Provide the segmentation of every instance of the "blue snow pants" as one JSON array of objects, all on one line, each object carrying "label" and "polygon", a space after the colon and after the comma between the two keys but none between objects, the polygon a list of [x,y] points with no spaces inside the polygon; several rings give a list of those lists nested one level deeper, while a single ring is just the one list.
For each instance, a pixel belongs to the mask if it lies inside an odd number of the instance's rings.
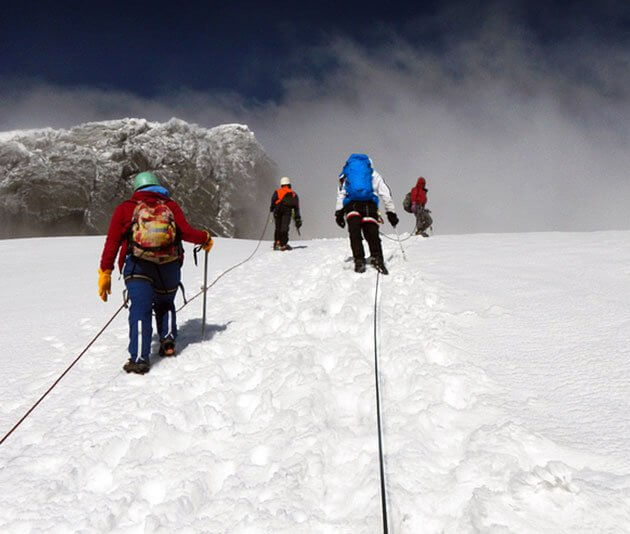
[{"label": "blue snow pants", "polygon": [[129,321],[129,352],[131,361],[136,362],[141,360],[148,363],[151,348],[152,328],[152,311],[155,312],[157,328],[160,340],[168,339],[175,340],[177,335],[176,314],[174,301],[181,279],[181,266],[179,261],[163,264],[159,264],[137,258],[128,254],[124,265],[123,274],[130,302]]}]

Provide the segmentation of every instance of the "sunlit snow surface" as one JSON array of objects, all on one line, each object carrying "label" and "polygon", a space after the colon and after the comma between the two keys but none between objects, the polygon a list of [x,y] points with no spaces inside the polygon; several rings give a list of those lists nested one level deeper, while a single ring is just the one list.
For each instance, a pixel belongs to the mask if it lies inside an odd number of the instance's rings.
[{"label": "sunlit snow surface", "polygon": [[[293,243],[301,248],[285,253],[271,251],[268,242],[249,263],[222,278],[208,293],[207,340],[200,340],[201,298],[194,301],[179,314],[178,358],[155,361],[148,376],[127,375],[121,368],[126,359],[126,310],[15,433],[0,448],[0,532],[376,533],[381,530],[373,368],[373,306],[376,272],[353,273],[347,238]],[[383,241],[391,276],[381,278],[379,339],[388,503],[392,533],[485,532],[629,532],[630,517],[630,231],[606,233],[442,236],[404,241],[408,262],[404,262],[396,241]],[[0,369],[0,435],[4,435],[81,351],[121,303],[122,280],[115,280],[111,302],[102,304],[96,294],[96,273],[103,237],[0,240],[0,294],[2,298]],[[256,242],[219,239],[210,256],[209,280],[250,254]],[[199,290],[203,273],[188,254],[183,278],[190,296]]]}]

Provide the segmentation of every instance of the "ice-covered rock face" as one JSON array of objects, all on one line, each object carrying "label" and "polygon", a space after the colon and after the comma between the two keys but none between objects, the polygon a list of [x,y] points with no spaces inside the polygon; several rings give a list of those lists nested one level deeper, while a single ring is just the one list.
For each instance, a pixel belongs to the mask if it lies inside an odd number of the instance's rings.
[{"label": "ice-covered rock face", "polygon": [[207,129],[176,119],[163,123],[152,123],[140,118],[82,124],[69,130],[41,130],[0,134],[0,237],[94,234],[106,233],[114,206],[131,195],[133,179],[138,172],[148,170],[154,171],[182,207],[190,223],[196,226],[210,229],[222,236],[255,237],[267,213],[265,204],[275,186],[274,166],[247,126],[234,124]]}]

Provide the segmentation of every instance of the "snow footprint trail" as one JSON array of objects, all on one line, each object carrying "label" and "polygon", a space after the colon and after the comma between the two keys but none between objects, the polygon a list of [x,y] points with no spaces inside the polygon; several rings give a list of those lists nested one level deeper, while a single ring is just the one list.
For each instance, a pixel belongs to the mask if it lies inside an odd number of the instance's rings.
[{"label": "snow footprint trail", "polygon": [[251,268],[217,286],[207,308],[212,339],[203,343],[194,343],[199,311],[186,308],[180,316],[184,346],[178,358],[157,362],[149,374],[139,378],[120,372],[126,325],[121,324],[112,332],[120,345],[106,347],[116,356],[82,361],[47,405],[47,417],[56,424],[52,429],[42,417],[1,453],[0,484],[9,490],[0,495],[1,530],[174,531],[186,527],[194,531],[227,532],[371,532],[380,525],[371,352],[373,277],[360,279],[342,261],[348,249],[346,243],[317,243],[293,254],[268,253],[252,261]]},{"label": "snow footprint trail", "polygon": [[[0,532],[82,531],[87,532],[338,533],[361,534],[381,531],[372,338],[375,271],[358,276],[344,260],[348,253],[347,239],[314,241],[291,253],[265,251],[213,288],[208,299],[208,339],[200,343],[200,307],[191,305],[180,312],[179,357],[156,362],[148,376],[130,376],[121,371],[128,336],[125,320],[116,324],[46,402],[46,407],[0,449]],[[478,364],[465,334],[473,311],[453,307],[452,300],[470,273],[461,269],[445,276],[438,262],[454,261],[467,238],[408,240],[404,246],[410,262],[403,263],[396,241],[383,243],[392,275],[381,278],[379,316],[379,347],[388,499],[392,532],[622,532],[630,522],[630,479],[597,469],[599,458],[559,446],[514,421],[506,391]],[[244,258],[252,249],[232,240],[217,240],[217,257],[211,262],[209,278]],[[46,343],[68,343],[77,329],[102,323],[98,316],[87,318],[73,310],[72,323]],[[54,369],[44,350],[33,373],[34,382],[42,382]],[[85,308],[94,304],[92,279],[76,297],[85,299]],[[202,277],[188,262],[185,277],[190,288]],[[79,263],[84,255],[77,245],[77,270],[93,272],[93,265]],[[497,307],[489,294],[482,303],[491,311]],[[0,383],[3,399],[12,391]],[[504,307],[514,297],[502,293]],[[487,338],[483,343],[491,348],[497,339]]]},{"label": "snow footprint trail", "polygon": [[431,280],[424,269],[419,270],[426,244],[415,239],[406,249],[415,261],[407,264],[399,260],[390,264],[392,274],[383,282],[379,323],[381,372],[384,377],[383,397],[388,486],[394,532],[623,532],[621,525],[630,525],[630,478],[590,470],[588,466],[598,465],[602,459],[561,447],[513,422],[503,407],[507,395],[501,386],[491,380],[485,371],[471,363],[474,359],[458,345],[458,323],[445,308],[440,296],[449,290],[438,280]]},{"label": "snow footprint trail", "polygon": [[[371,366],[371,306],[374,279],[357,282],[356,275],[339,260],[345,256],[347,245],[332,252],[321,243],[314,243],[308,250],[297,253],[272,255],[268,260],[270,272],[274,273],[268,284],[268,295],[258,295],[255,304],[239,297],[238,304],[249,322],[243,325],[245,334],[230,336],[230,355],[250,354],[256,384],[239,396],[239,405],[245,409],[242,433],[252,435],[252,441],[266,433],[274,438],[253,450],[250,462],[260,465],[266,458],[274,467],[274,474],[252,489],[251,500],[260,502],[260,494],[277,496],[279,502],[284,502],[282,518],[268,525],[269,532],[372,532],[380,524],[377,472],[374,468],[376,446],[373,407],[373,378]],[[252,518],[251,526],[265,524],[262,509],[276,516],[278,503],[269,497],[250,511]],[[239,287],[251,287],[248,272],[238,283]],[[226,285],[224,291],[235,295],[239,288]],[[260,283],[260,278],[251,273],[251,284]],[[245,473],[248,467],[244,466],[238,473]],[[238,483],[248,485],[245,478]]]}]

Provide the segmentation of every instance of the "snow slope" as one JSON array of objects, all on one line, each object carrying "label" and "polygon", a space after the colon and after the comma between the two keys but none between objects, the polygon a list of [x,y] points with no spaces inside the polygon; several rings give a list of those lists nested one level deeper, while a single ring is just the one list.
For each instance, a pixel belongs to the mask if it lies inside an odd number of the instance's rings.
[{"label": "snow slope", "polygon": [[[207,340],[200,340],[201,298],[180,311],[179,357],[156,362],[146,377],[122,372],[127,336],[126,317],[121,315],[36,410],[0,448],[0,532],[375,533],[381,529],[373,372],[373,307],[376,273],[354,274],[347,239],[296,242],[292,253],[271,252],[268,242],[250,262],[225,276],[209,291]],[[403,242],[409,261],[404,263],[397,242],[383,241],[391,276],[381,278],[378,332],[390,529],[393,533],[458,532],[627,532],[630,528],[630,453],[628,448],[630,401],[630,231],[584,234],[530,234],[415,237]],[[0,392],[0,434],[4,435],[67,366],[120,305],[121,281],[115,281],[113,300],[102,304],[96,294],[96,270],[103,237],[0,240],[0,292],[3,304]],[[210,256],[209,280],[250,254],[254,241],[219,239]],[[184,277],[189,296],[199,289],[203,272],[188,255]]]}]

